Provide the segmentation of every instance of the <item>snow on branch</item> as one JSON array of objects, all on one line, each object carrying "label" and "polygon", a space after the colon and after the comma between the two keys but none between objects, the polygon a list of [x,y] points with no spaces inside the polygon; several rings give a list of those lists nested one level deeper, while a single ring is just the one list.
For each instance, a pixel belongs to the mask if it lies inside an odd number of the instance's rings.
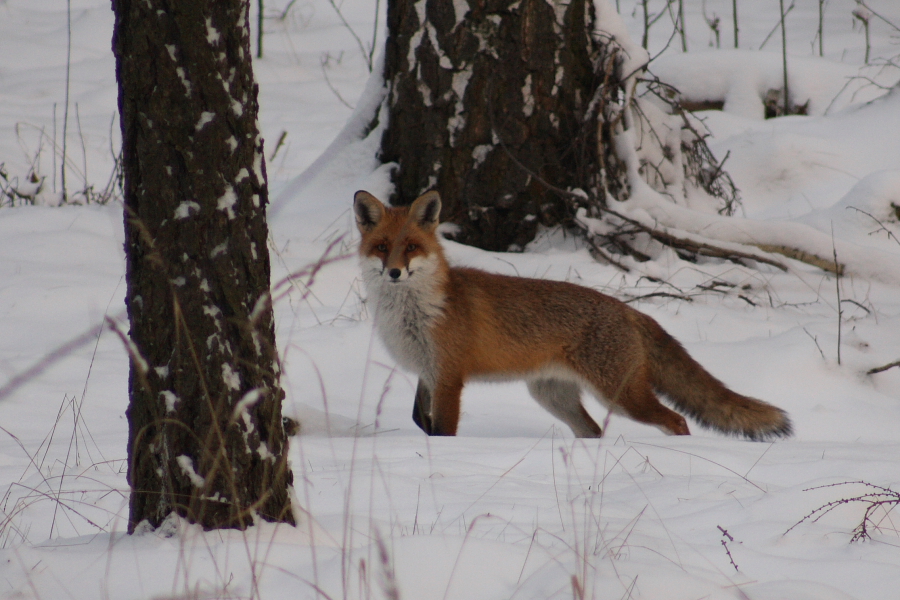
[{"label": "snow on branch", "polygon": [[[651,259],[659,250],[658,244],[672,249],[690,261],[702,256],[729,260],[740,263],[755,262],[798,274],[783,258],[798,261],[838,276],[859,275],[890,283],[900,282],[900,268],[893,254],[879,247],[865,246],[827,234],[819,222],[764,221],[732,216],[742,207],[739,192],[724,167],[728,155],[718,161],[705,142],[708,135],[702,123],[680,105],[678,90],[639,69],[609,83],[620,86],[620,104],[605,107],[602,126],[613,129],[607,143],[613,143],[616,161],[609,161],[602,176],[603,188],[598,194],[577,190],[552,189],[558,194],[566,194],[576,209],[575,224],[582,228],[596,253],[623,269],[628,267],[613,255],[627,255],[640,262]],[[882,175],[868,182],[866,177],[840,204],[850,208],[890,185],[891,175]],[[629,41],[618,48],[619,55],[628,55]],[[621,36],[609,35],[617,43],[624,42]],[[818,219],[844,216],[821,214]],[[841,264],[833,259],[835,252],[841,256]]]}]

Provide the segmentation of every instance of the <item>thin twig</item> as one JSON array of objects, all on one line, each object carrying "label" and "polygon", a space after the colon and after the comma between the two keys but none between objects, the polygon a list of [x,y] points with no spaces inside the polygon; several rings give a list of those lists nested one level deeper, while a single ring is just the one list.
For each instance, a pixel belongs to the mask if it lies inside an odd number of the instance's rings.
[{"label": "thin twig", "polygon": [[732,0],[733,23],[734,41],[734,48],[738,50],[739,44],[738,42],[739,36],[738,17],[737,0]]},{"label": "thin twig", "polygon": [[71,0],[67,0],[67,56],[66,67],[65,90],[65,101],[62,136],[61,186],[62,188],[62,204],[67,203],[66,177],[67,143],[67,127],[69,103],[70,79],[71,57]]},{"label": "thin twig", "polygon": [[688,302],[693,302],[693,298],[687,296],[664,292],[654,292],[630,298],[622,301],[626,304],[653,297],[662,297],[676,299]]},{"label": "thin twig", "polygon": [[895,24],[874,10],[869,6],[868,6],[864,0],[856,0],[858,4],[859,4],[871,12],[873,15],[881,20],[900,33],[900,28]]},{"label": "thin twig", "polygon": [[[372,72],[373,66],[371,55],[365,48],[363,43],[353,28],[352,28],[343,15],[341,10],[334,0],[327,0],[338,16],[343,25],[351,34],[361,51],[370,73]],[[424,24],[420,24],[420,26],[424,26]]]},{"label": "thin twig", "polygon": [[787,53],[786,28],[785,22],[786,16],[784,9],[784,0],[779,0],[781,16],[780,22],[781,26],[783,69],[783,87],[784,93],[783,114],[786,115],[790,114],[790,100],[788,74]]},{"label": "thin twig", "polygon": [[80,114],[78,102],[74,102],[76,121],[79,138],[80,139],[83,159],[83,194],[85,197],[85,203],[89,204],[91,199],[89,191],[88,178],[87,162],[85,142],[80,119]]},{"label": "thin twig", "polygon": [[889,488],[873,484],[861,481],[848,481],[808,488],[803,491],[809,491],[851,485],[862,485],[869,491],[852,497],[846,497],[826,503],[813,510],[787,530],[783,535],[787,534],[801,524],[809,520],[815,522],[836,508],[851,503],[862,503],[866,505],[865,511],[862,519],[856,527],[851,538],[851,543],[871,539],[871,534],[869,529],[870,525],[875,529],[879,529],[879,524],[872,520],[873,513],[880,508],[887,513],[900,504],[900,493]]},{"label": "thin twig", "polygon": [[722,539],[721,543],[725,550],[730,562],[735,569],[735,570],[739,572],[739,568],[734,559],[728,547],[728,541],[734,542],[734,538],[725,529],[720,526],[716,526],[722,533],[723,537],[728,539]]},{"label": "thin twig", "polygon": [[[900,246],[900,239],[880,220],[868,212],[865,211],[853,206],[848,206],[847,209],[852,209],[867,216],[877,223],[881,228],[871,233],[878,233],[881,231],[887,232],[888,239],[893,239]],[[900,214],[900,208],[896,208],[899,216]]]},{"label": "thin twig", "polygon": [[279,137],[277,143],[276,141],[275,147],[270,157],[269,161],[274,161],[275,157],[276,157],[278,152],[284,143],[287,136],[287,131],[283,130]]},{"label": "thin twig", "polygon": [[320,59],[321,69],[327,85],[332,92],[343,105],[352,110],[355,108],[344,99],[331,82],[328,75],[326,67],[330,60],[330,54],[326,53]]},{"label": "thin twig", "polygon": [[819,49],[819,56],[822,57],[824,56],[823,40],[823,30],[824,10],[824,6],[825,0],[818,0],[818,29],[817,33]]},{"label": "thin twig", "polygon": [[[838,324],[837,335],[837,364],[841,366],[841,345],[842,323],[842,317],[843,313],[841,301],[840,280],[840,276],[836,274],[835,278],[836,285],[837,307]],[[831,228],[834,263],[836,273],[838,272],[838,261],[834,237],[833,222]]]},{"label": "thin twig", "polygon": [[[377,37],[379,29],[380,4],[381,0],[376,0],[375,7],[375,16],[373,28],[372,39],[367,59],[368,66],[371,73],[374,63],[374,54],[377,42]],[[457,19],[462,18],[462,15],[457,15]]]},{"label": "thin twig", "polygon": [[[88,344],[100,335],[104,328],[104,324],[98,324],[58,347],[26,370],[13,376],[0,389],[0,401],[9,396],[20,387],[37,377],[52,365],[66,357],[79,348]],[[106,317],[116,322],[126,315],[124,310],[113,317]]]},{"label": "thin twig", "polygon": [[871,314],[871,310],[858,301],[851,299],[843,298],[845,299],[841,299],[841,303],[850,303],[864,310],[867,314]]},{"label": "thin twig", "polygon": [[827,359],[815,336],[813,336],[804,326],[803,330],[813,341],[820,353],[823,359],[823,361],[827,362]]},{"label": "thin twig", "polygon": [[258,5],[257,24],[257,58],[259,59],[263,58],[263,43],[264,27],[263,28],[264,21],[264,0],[257,0]]},{"label": "thin twig", "polygon": [[869,375],[876,374],[885,371],[894,367],[900,367],[900,359],[891,363],[884,365],[880,367],[873,368],[866,372]]},{"label": "thin twig", "polygon": [[[762,50],[773,34],[777,31],[781,24],[781,20],[778,21],[773,28],[765,38],[761,45],[760,44],[759,50]],[[792,1],[790,6],[785,10],[783,12],[783,17],[786,17],[793,9],[795,5],[794,1]]]}]

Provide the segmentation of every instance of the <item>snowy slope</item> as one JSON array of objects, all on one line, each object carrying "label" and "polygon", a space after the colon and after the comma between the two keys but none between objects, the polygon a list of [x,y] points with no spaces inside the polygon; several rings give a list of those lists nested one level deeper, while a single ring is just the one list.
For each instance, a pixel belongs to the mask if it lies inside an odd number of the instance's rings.
[{"label": "snowy slope", "polygon": [[[900,368],[869,376],[866,370],[900,359],[900,282],[892,276],[900,262],[900,228],[890,206],[900,204],[900,100],[870,86],[811,116],[765,121],[742,111],[704,113],[712,144],[741,190],[747,236],[784,227],[814,232],[861,268],[840,282],[840,303],[834,278],[797,262],[790,273],[710,261],[691,264],[668,252],[627,275],[593,260],[576,239],[548,230],[523,254],[489,253],[447,242],[452,261],[502,273],[575,281],[626,300],[655,318],[707,368],[738,391],[765,399],[792,414],[796,438],[768,445],[729,439],[693,427],[692,438],[673,438],[614,415],[602,440],[578,440],[530,399],[523,384],[471,385],[465,389],[460,435],[452,439],[428,439],[410,421],[415,377],[397,370],[373,334],[356,264],[350,200],[357,188],[384,195],[389,182],[372,158],[378,139],[356,141],[352,115],[378,95],[356,42],[326,1],[302,3],[267,2],[266,59],[254,62],[261,89],[261,121],[270,157],[283,131],[284,143],[270,161],[273,284],[318,259],[334,239],[346,258],[323,269],[309,287],[291,286],[276,306],[278,345],[285,362],[286,413],[302,421],[303,430],[290,447],[300,528],[263,524],[244,532],[203,532],[178,521],[157,532],[127,537],[126,422],[128,360],[118,336],[100,326],[107,317],[121,324],[124,293],[121,207],[0,206],[0,521],[0,598],[379,598],[430,599],[667,598],[866,600],[896,598],[900,579],[900,544],[895,513],[872,512],[869,542],[849,543],[867,505],[847,501],[819,519],[794,525],[822,505],[876,491],[858,481],[893,489],[900,485]],[[59,197],[66,54],[66,2],[9,0],[0,4],[0,164],[23,182],[32,167],[46,181],[38,202],[53,204]],[[69,191],[107,183],[117,134],[115,80],[109,42],[113,22],[107,1],[73,0],[71,85],[68,129]],[[827,3],[824,59],[810,57],[817,3],[799,3],[787,18],[798,89],[808,90],[816,107],[827,107],[848,76],[860,72],[865,39],[850,23],[853,1]],[[733,95],[778,78],[778,62],[751,52],[711,53],[700,1],[686,3],[689,51],[682,57],[677,37],[659,64],[675,75],[703,72],[676,85],[699,96],[724,81],[737,82]],[[741,4],[741,48],[756,50],[777,21],[777,9]],[[341,8],[365,44],[370,41],[375,3],[347,0]],[[888,24],[872,21],[872,57],[884,59],[900,54]],[[722,47],[730,45],[730,1],[706,0],[706,12],[722,17]],[[633,39],[641,39],[642,8],[621,0],[620,12]],[[651,28],[651,55],[661,51],[672,32],[666,16]],[[897,24],[900,7],[885,0],[870,5]],[[589,408],[601,422],[608,415],[593,402]],[[777,34],[764,48],[778,55]]]}]

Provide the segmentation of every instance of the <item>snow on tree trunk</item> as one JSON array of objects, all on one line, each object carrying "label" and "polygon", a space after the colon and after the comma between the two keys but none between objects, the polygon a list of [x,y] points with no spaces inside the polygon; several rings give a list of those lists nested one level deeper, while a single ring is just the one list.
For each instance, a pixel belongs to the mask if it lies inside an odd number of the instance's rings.
[{"label": "snow on tree trunk", "polygon": [[270,278],[266,219],[267,189],[262,143],[257,124],[257,89],[251,69],[248,0],[194,0],[174,3],[161,0],[112,0],[115,17],[114,41],[124,155],[127,294],[132,359],[129,383],[129,481],[131,488],[129,529],[158,526],[173,513],[208,528],[245,528],[257,515],[267,520],[294,523],[289,493],[292,477],[286,458],[287,443],[281,417],[282,397],[269,292]]},{"label": "snow on tree trunk", "polygon": [[628,270],[613,254],[624,254],[645,262],[662,246],[675,247],[686,259],[702,255],[745,261],[745,255],[714,247],[710,240],[688,241],[621,214],[636,190],[645,198],[649,189],[657,202],[693,203],[730,216],[739,204],[737,189],[705,143],[702,124],[689,117],[673,99],[674,90],[644,73],[650,55],[630,40],[623,22],[609,0],[491,0],[393,0],[389,3],[384,75],[387,93],[379,118],[384,118],[380,157],[383,163],[395,163],[393,204],[407,204],[428,189],[438,189],[444,202],[441,220],[457,224],[455,239],[490,250],[517,250],[532,240],[539,225],[565,224],[583,232],[596,254]]},{"label": "snow on tree trunk", "polygon": [[621,178],[602,181],[610,170],[620,172],[608,129],[602,127],[605,107],[616,103],[620,88],[615,77],[615,53],[591,36],[595,26],[592,1],[523,0],[391,0],[388,9],[388,36],[384,75],[388,88],[388,121],[379,155],[383,162],[396,162],[394,204],[407,204],[428,189],[438,189],[444,201],[442,219],[458,225],[456,240],[492,250],[520,249],[533,238],[538,226],[572,221],[576,209],[570,198],[551,189],[583,189],[596,195],[598,188],[621,187]]}]

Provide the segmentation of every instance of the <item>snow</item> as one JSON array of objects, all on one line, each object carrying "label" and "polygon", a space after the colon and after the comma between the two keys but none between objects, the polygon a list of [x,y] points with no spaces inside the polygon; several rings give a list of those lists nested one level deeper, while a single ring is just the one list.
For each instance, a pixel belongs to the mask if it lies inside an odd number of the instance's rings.
[{"label": "snow", "polygon": [[532,81],[531,74],[528,74],[525,79],[525,83],[522,89],[523,101],[523,112],[526,117],[530,117],[532,115],[534,108],[534,97],[532,93]]},{"label": "snow", "polygon": [[217,209],[221,210],[227,214],[229,219],[235,219],[234,206],[237,201],[237,196],[234,189],[231,185],[226,184],[223,195],[217,200]]},{"label": "snow", "polygon": [[210,258],[215,258],[227,252],[228,245],[228,241],[226,240],[214,247],[210,252]]},{"label": "snow", "polygon": [[468,0],[453,0],[454,13],[456,22],[455,27],[458,27],[464,20],[466,16],[469,12],[470,8]]},{"label": "snow", "polygon": [[229,364],[225,363],[222,366],[222,375],[224,383],[233,390],[239,390],[241,383],[239,374],[233,370]]},{"label": "snow", "polygon": [[[621,15],[625,15],[628,10],[622,10],[620,14],[616,12],[616,4],[607,0],[594,0],[596,22],[603,24],[600,33],[602,38],[611,40],[620,46],[624,54],[620,69],[620,77],[632,77],[642,68],[649,63],[651,55],[635,41],[642,39],[634,31],[630,31]],[[633,8],[637,11],[637,5]],[[630,24],[634,26],[634,21]]]},{"label": "snow", "polygon": [[474,168],[476,168],[482,164],[486,159],[488,154],[493,150],[493,146],[486,144],[476,146],[473,150]]},{"label": "snow", "polygon": [[[727,49],[664,55],[652,64],[651,71],[663,81],[678,89],[686,100],[697,101],[724,100],[724,112],[754,119],[762,119],[764,114],[763,102],[768,91],[781,89],[783,85],[782,56],[780,52]],[[789,86],[793,105],[808,105],[807,114],[818,115],[836,112],[852,104],[866,102],[882,95],[885,90],[872,82],[888,87],[900,79],[900,68],[866,68],[816,56],[791,56],[789,62]]]},{"label": "snow", "polygon": [[190,480],[193,485],[198,488],[203,488],[205,485],[205,479],[196,472],[192,458],[186,455],[180,455],[176,457],[176,462],[183,472]]},{"label": "snow", "polygon": [[[262,397],[261,390],[254,388],[246,393],[237,404],[233,412],[235,415],[240,414],[246,414],[246,409],[254,405]],[[248,431],[252,431],[252,422],[249,423]]]},{"label": "snow", "polygon": [[[180,400],[173,392],[166,390],[159,393],[163,397],[166,404],[166,412],[173,412],[176,405]],[[158,373],[159,368],[157,368]]]},{"label": "snow", "polygon": [[[242,116],[244,105],[239,99],[233,98],[231,100],[231,108],[233,113],[238,117]],[[236,148],[236,144],[232,148],[232,152]],[[226,92],[228,91],[226,85]]]},{"label": "snow", "polygon": [[207,33],[207,42],[211,45],[215,45],[219,43],[221,38],[220,34],[217,29],[213,26],[211,18],[207,18],[205,22]]},{"label": "snow", "polygon": [[[737,391],[765,399],[789,412],[798,432],[791,440],[766,445],[721,437],[692,425],[694,436],[676,439],[613,414],[602,440],[579,440],[531,401],[523,384],[474,384],[465,388],[459,438],[426,438],[409,419],[417,379],[397,368],[376,336],[360,282],[351,199],[359,188],[384,198],[390,191],[389,168],[374,160],[385,118],[368,131],[385,91],[327,1],[289,4],[266,2],[266,58],[254,61],[269,179],[272,282],[286,414],[302,424],[290,447],[298,528],[261,523],[245,531],[205,531],[172,517],[159,530],[127,535],[127,400],[129,349],[125,345],[123,233],[121,206],[49,206],[59,198],[65,63],[66,2],[7,0],[0,8],[0,164],[22,184],[31,169],[45,181],[34,206],[0,206],[0,524],[0,598],[362,598],[445,599],[572,598],[593,598],[889,600],[896,597],[900,576],[896,513],[875,512],[871,541],[849,543],[866,507],[854,501],[792,527],[821,505],[870,492],[857,480],[895,488],[900,484],[900,368],[866,376],[868,370],[900,359],[900,96],[885,92],[900,76],[884,61],[900,54],[890,27],[874,17],[870,24],[872,66],[864,68],[865,34],[851,27],[854,1],[826,3],[825,57],[815,57],[816,3],[798,3],[788,17],[792,88],[810,99],[810,115],[764,120],[750,108],[780,79],[780,54],[772,42],[756,52],[777,20],[777,9],[741,7],[741,50],[711,51],[701,1],[685,1],[689,53],[672,46],[650,65],[690,98],[726,100],[726,110],[701,112],[712,148],[741,189],[742,210],[726,219],[691,196],[677,205],[642,187],[622,209],[645,223],[666,222],[693,236],[742,244],[784,241],[847,264],[838,299],[833,275],[784,257],[790,271],[711,260],[690,263],[665,250],[627,275],[592,258],[583,244],[559,231],[546,231],[522,254],[496,254],[445,242],[451,261],[507,274],[570,280],[619,297],[654,317],[712,372]],[[107,181],[119,141],[111,11],[104,0],[72,0],[73,56],[68,140],[69,190]],[[643,4],[620,1],[622,17],[610,27],[636,66],[661,52],[672,33],[666,16],[651,28],[649,53],[640,48]],[[341,8],[357,33],[372,32],[375,2],[346,0]],[[731,46],[731,0],[706,0],[706,12],[721,16],[723,46]],[[309,278],[286,278],[318,260],[331,245],[335,259]],[[898,24],[900,9],[892,0],[870,1],[871,8]],[[195,483],[204,481],[189,458],[180,466]],[[597,404],[587,405],[600,423],[608,416]],[[597,3],[600,16],[614,10],[612,0]],[[287,132],[285,145],[270,159],[280,133]],[[182,215],[198,218],[189,199]],[[262,180],[261,156],[251,175]],[[343,106],[329,84],[355,107]]]},{"label": "snow", "polygon": [[188,200],[180,203],[179,206],[175,209],[174,218],[179,220],[189,218],[193,211],[194,215],[200,211],[200,205],[196,202]]},{"label": "snow", "polygon": [[190,81],[187,78],[184,69],[181,67],[176,67],[176,72],[186,90],[186,94],[190,96],[192,88]]},{"label": "snow", "polygon": [[199,120],[195,126],[195,129],[198,131],[202,130],[204,126],[212,121],[216,116],[214,112],[202,111],[201,115]]}]

